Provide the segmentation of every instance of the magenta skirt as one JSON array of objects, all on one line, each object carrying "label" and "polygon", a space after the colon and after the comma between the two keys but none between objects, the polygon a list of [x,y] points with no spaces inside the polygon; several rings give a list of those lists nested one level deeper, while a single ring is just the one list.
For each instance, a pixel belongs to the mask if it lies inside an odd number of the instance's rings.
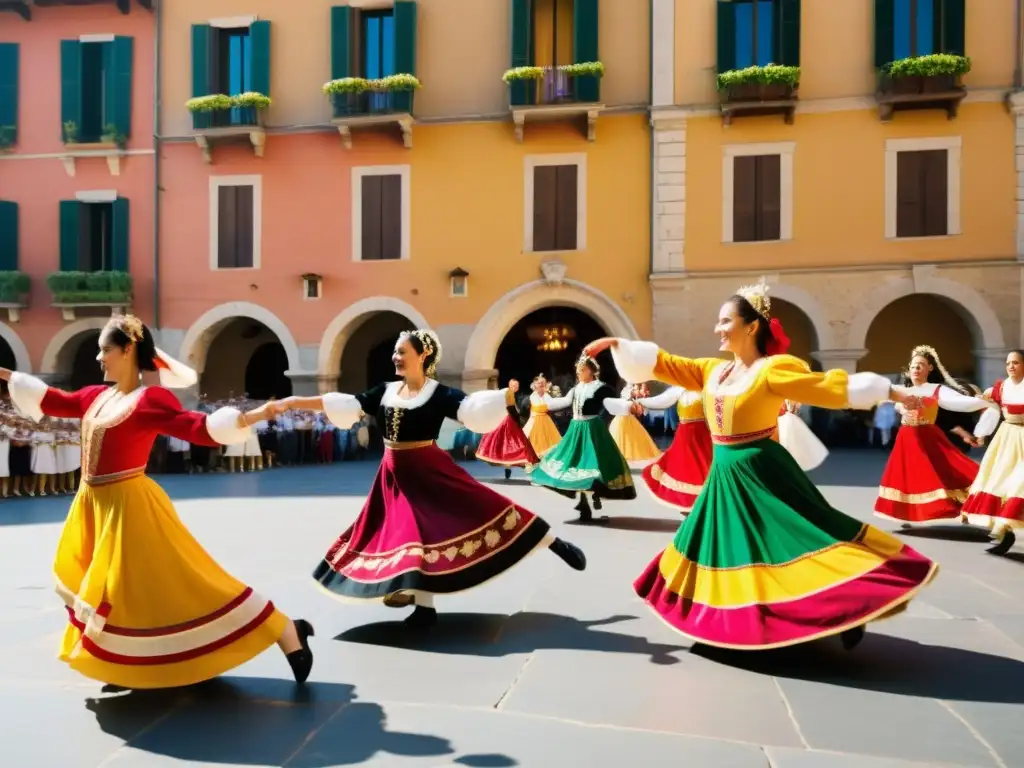
[{"label": "magenta skirt", "polygon": [[434,443],[387,449],[359,517],[330,548],[313,575],[322,587],[345,598],[375,600],[399,591],[416,590],[437,594],[452,593],[471,589],[509,569],[537,548],[550,531],[547,522],[471,477]]}]

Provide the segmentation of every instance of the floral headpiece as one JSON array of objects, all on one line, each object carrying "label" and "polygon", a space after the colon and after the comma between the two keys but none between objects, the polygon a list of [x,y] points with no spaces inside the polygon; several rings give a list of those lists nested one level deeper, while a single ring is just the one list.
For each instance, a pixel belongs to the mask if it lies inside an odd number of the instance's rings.
[{"label": "floral headpiece", "polygon": [[770,319],[771,301],[768,295],[769,287],[766,281],[762,279],[760,283],[739,288],[737,294],[747,300],[751,305],[760,315],[766,319]]},{"label": "floral headpiece", "polygon": [[429,358],[433,354],[433,358],[424,371],[425,375],[432,378],[436,376],[436,366],[440,362],[442,355],[442,346],[436,334],[432,331],[424,329],[419,329],[407,332],[406,335],[417,338]]},{"label": "floral headpiece", "polygon": [[141,342],[144,336],[144,326],[141,320],[135,316],[128,313],[123,315],[116,315],[111,318],[109,325],[117,328],[123,332],[132,342],[136,343]]},{"label": "floral headpiece", "polygon": [[600,372],[600,366],[597,360],[591,357],[584,352],[580,355],[575,364],[575,368],[578,369],[586,365],[591,366],[596,377]]},{"label": "floral headpiece", "polygon": [[930,357],[934,362],[935,366],[944,382],[948,386],[953,389],[964,394],[968,394],[967,390],[952,377],[942,363],[938,354],[934,347],[927,345],[918,345],[912,350],[911,357],[924,356]]}]

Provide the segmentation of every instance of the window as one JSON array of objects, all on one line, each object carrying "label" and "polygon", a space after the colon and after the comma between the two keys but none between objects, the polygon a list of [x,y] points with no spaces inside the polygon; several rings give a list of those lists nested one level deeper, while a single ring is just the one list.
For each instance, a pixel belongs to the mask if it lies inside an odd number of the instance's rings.
[{"label": "window", "polygon": [[774,62],[773,33],[774,29],[773,4],[770,0],[756,0],[752,2],[740,2],[735,4],[735,68],[740,69],[755,65],[763,66]]},{"label": "window", "polygon": [[389,261],[409,259],[410,213],[410,166],[396,166],[357,167],[352,170],[353,198],[352,225],[352,259],[358,261]]},{"label": "window", "polygon": [[19,71],[19,43],[0,43],[0,151],[17,143],[18,119]]},{"label": "window", "polygon": [[129,205],[126,199],[117,197],[116,192],[80,192],[78,200],[60,202],[60,271],[97,272],[117,271],[128,272],[128,247]]},{"label": "window", "polygon": [[[236,95],[252,91],[251,63],[252,49],[249,28],[214,29],[214,49],[217,57],[211,70],[213,85],[211,92],[229,95]],[[211,118],[211,125],[243,125],[245,115],[243,110],[237,108],[229,111],[212,113]]]},{"label": "window", "polygon": [[793,198],[793,169],[794,141],[769,144],[748,144],[726,145],[723,154],[723,242],[730,243],[790,240],[792,236]]},{"label": "window", "polygon": [[[536,66],[549,67],[566,64],[599,61],[599,36],[600,0],[512,0],[511,49],[510,67]],[[600,100],[600,78],[588,76],[569,78],[557,70],[550,70],[541,82],[519,81],[510,86],[510,101],[513,106],[560,101],[568,99],[580,102],[596,102]]]},{"label": "window", "polygon": [[800,59],[800,35],[801,5],[800,0],[719,0],[717,4],[717,69],[719,73],[754,66],[763,66],[772,63],[799,67]]},{"label": "window", "polygon": [[894,0],[894,60],[935,53],[935,15],[934,10],[935,0]]},{"label": "window", "polygon": [[886,181],[886,238],[899,238],[936,237],[959,234],[960,137],[929,139],[900,139],[887,141],[885,165]]},{"label": "window", "polygon": [[362,66],[363,78],[376,79],[395,74],[395,32],[394,13],[392,9],[371,11],[362,13],[362,32],[363,54]]},{"label": "window", "polygon": [[539,252],[585,250],[586,218],[586,156],[582,154],[568,155],[539,155],[526,158],[525,201],[525,252]]},{"label": "window", "polygon": [[0,201],[0,271],[13,271],[18,269],[19,257],[19,207],[16,202],[8,201]]},{"label": "window", "polygon": [[[193,97],[215,94],[236,95],[247,92],[256,92],[270,97],[270,22],[243,18],[216,20],[208,24],[192,25],[192,37]],[[255,110],[237,108],[225,111],[193,114],[193,123],[195,128],[246,126],[254,124],[257,117]]]},{"label": "window", "polygon": [[259,176],[230,176],[210,178],[210,244],[212,269],[251,269],[260,267],[261,245],[261,180]]},{"label": "window", "polygon": [[910,57],[939,53],[964,55],[965,17],[965,0],[875,0],[875,63],[877,67],[882,67],[890,62]]},{"label": "window", "polygon": [[108,35],[93,35],[74,40],[61,40],[61,104],[62,138],[67,143],[120,142],[129,137],[131,127],[133,38]]}]

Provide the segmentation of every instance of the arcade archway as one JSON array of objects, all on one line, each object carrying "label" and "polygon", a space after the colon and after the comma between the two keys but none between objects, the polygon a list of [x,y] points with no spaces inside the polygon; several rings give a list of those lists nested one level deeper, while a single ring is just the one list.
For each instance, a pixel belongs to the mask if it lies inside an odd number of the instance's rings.
[{"label": "arcade archway", "polygon": [[248,317],[236,317],[220,325],[206,347],[204,367],[200,375],[199,386],[203,399],[215,401],[233,397],[247,396],[253,399],[283,398],[292,395],[292,384],[286,373],[289,367],[287,350],[275,333],[263,323]]},{"label": "arcade archway", "polygon": [[403,314],[391,311],[380,311],[369,315],[354,329],[350,329],[340,356],[339,367],[335,374],[338,378],[338,390],[344,392],[360,392],[384,382],[396,379],[394,368],[391,360],[397,338],[401,332],[416,329],[415,323]]}]

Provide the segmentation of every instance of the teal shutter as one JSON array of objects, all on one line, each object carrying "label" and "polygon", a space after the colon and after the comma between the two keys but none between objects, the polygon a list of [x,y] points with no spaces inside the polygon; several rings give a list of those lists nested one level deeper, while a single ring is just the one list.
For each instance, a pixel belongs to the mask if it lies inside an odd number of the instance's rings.
[{"label": "teal shutter", "polygon": [[269,21],[256,21],[251,24],[250,29],[251,56],[250,61],[250,84],[253,91],[270,97],[271,85],[271,38]]},{"label": "teal shutter", "polygon": [[718,0],[716,9],[717,13],[716,28],[717,37],[716,46],[716,66],[719,74],[735,69],[736,51],[736,40],[734,7],[732,2]]},{"label": "teal shutter", "polygon": [[104,106],[104,132],[107,125],[113,125],[119,135],[126,138],[130,136],[131,128],[133,52],[133,37],[116,37],[110,44],[110,55],[105,58],[105,84],[106,98]]},{"label": "teal shutter", "polygon": [[[413,0],[396,0],[394,4],[395,70],[398,74],[416,74],[417,24],[417,3]],[[392,95],[394,109],[398,112],[412,112],[414,91],[400,91]]]},{"label": "teal shutter", "polygon": [[78,201],[73,200],[69,201],[61,201],[59,205],[59,228],[60,232],[59,257],[59,270],[63,272],[79,270],[80,219],[81,205]]},{"label": "teal shutter", "polygon": [[[211,30],[209,25],[192,25],[192,96],[197,97],[210,95]],[[197,129],[208,128],[210,124],[210,113],[198,113],[193,113],[193,126]]]},{"label": "teal shutter", "polygon": [[[511,24],[511,64],[512,68],[532,65],[532,53],[531,0],[511,0],[512,19]],[[531,102],[532,88],[533,83],[526,81],[515,81],[509,86],[510,92],[510,102],[512,106],[526,105]]]},{"label": "teal shutter", "polygon": [[[574,0],[573,9],[573,62],[580,63],[600,61],[599,54],[599,0]],[[576,98],[582,102],[597,102],[600,98],[600,78],[592,76],[575,77]]]},{"label": "teal shutter", "polygon": [[110,271],[129,273],[129,199],[118,197],[112,202],[112,233]]},{"label": "teal shutter", "polygon": [[775,0],[773,7],[775,15],[776,47],[774,52],[773,60],[779,64],[800,67],[801,6],[801,0]]},{"label": "teal shutter", "polygon": [[18,269],[19,242],[19,208],[17,203],[8,201],[0,201],[0,271],[14,271]]},{"label": "teal shutter", "polygon": [[895,15],[894,0],[875,0],[875,39],[874,43],[875,57],[875,66],[879,69],[892,62],[894,55],[894,29]]},{"label": "teal shutter", "polygon": [[0,142],[8,142],[13,145],[17,139],[18,117],[19,73],[19,45],[15,43],[0,43]]},{"label": "teal shutter", "polygon": [[339,79],[354,76],[351,59],[352,9],[348,6],[336,6],[331,8],[331,79]]},{"label": "teal shutter", "polygon": [[941,35],[936,35],[934,39],[936,46],[942,46],[937,52],[965,56],[965,0],[943,0],[941,11],[942,26]]},{"label": "teal shutter", "polygon": [[65,124],[73,123],[76,131],[81,128],[82,118],[82,87],[81,44],[76,40],[61,40],[61,131],[62,141],[67,138],[64,128]]}]

